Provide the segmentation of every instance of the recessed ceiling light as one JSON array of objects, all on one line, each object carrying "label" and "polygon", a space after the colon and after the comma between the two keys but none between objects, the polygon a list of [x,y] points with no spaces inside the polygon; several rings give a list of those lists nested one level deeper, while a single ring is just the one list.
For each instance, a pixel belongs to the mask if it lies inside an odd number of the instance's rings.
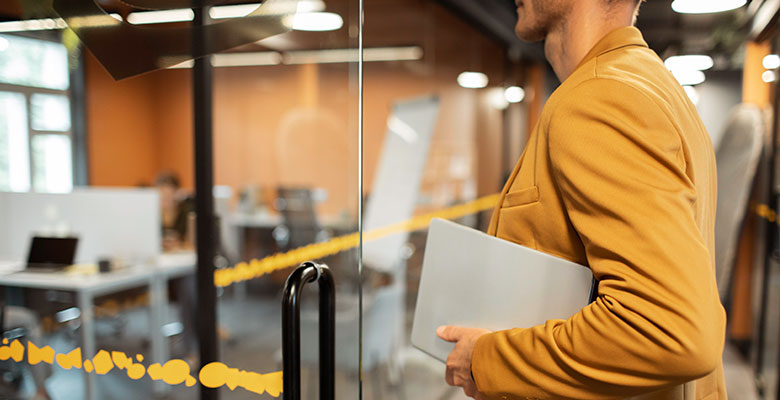
[{"label": "recessed ceiling light", "polygon": [[304,13],[300,13],[286,17],[284,22],[294,30],[303,31],[312,31],[317,32],[339,30],[343,25],[343,19],[339,14],[326,12],[308,12]]},{"label": "recessed ceiling light", "polygon": [[504,92],[504,96],[506,100],[510,103],[519,103],[523,101],[525,97],[525,92],[523,88],[517,86],[513,86],[508,88]]},{"label": "recessed ceiling light", "polygon": [[235,53],[229,53],[215,54],[212,59],[212,65],[215,67],[234,67],[257,66],[264,66],[277,65],[281,63],[282,57],[280,53],[272,51],[267,52],[257,52]]},{"label": "recessed ceiling light", "polygon": [[246,16],[258,9],[262,3],[252,3],[250,4],[246,4],[222,6],[218,6],[212,7],[209,11],[209,16],[213,19],[241,18]]},{"label": "recessed ceiling light", "polygon": [[704,82],[706,78],[704,72],[697,70],[673,70],[672,73],[681,85],[686,86],[694,86],[700,84]]},{"label": "recessed ceiling light", "polygon": [[64,20],[60,18],[54,19],[39,19],[15,21],[0,22],[0,32],[9,32],[32,31],[63,29],[67,26]]},{"label": "recessed ceiling light", "polygon": [[777,80],[777,76],[775,72],[767,70],[762,75],[762,80],[767,83],[775,82]]},{"label": "recessed ceiling light", "polygon": [[664,63],[667,68],[672,71],[677,70],[682,70],[686,69],[703,71],[712,68],[714,65],[713,59],[709,56],[705,55],[684,55],[682,56],[677,56],[669,57]]},{"label": "recessed ceiling light", "polygon": [[679,13],[701,14],[706,13],[714,13],[727,11],[739,8],[743,6],[747,3],[747,0],[674,0],[671,5],[673,10]]},{"label": "recessed ceiling light", "polygon": [[173,9],[171,10],[152,11],[136,12],[130,13],[127,18],[127,22],[135,25],[164,23],[181,22],[192,21],[194,18],[194,13],[192,9]]},{"label": "recessed ceiling light", "polygon": [[765,69],[771,70],[780,68],[780,55],[775,54],[772,54],[765,56],[762,63]]},{"label": "recessed ceiling light", "polygon": [[474,89],[487,87],[489,81],[488,77],[484,73],[476,72],[463,72],[458,76],[457,81],[461,87]]}]

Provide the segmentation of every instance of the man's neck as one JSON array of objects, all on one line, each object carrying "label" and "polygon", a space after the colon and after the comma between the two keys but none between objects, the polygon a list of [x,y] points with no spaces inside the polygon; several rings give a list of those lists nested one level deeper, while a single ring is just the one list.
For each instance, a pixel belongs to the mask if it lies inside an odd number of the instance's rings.
[{"label": "man's neck", "polygon": [[561,19],[559,23],[551,29],[545,39],[545,51],[546,57],[561,82],[565,81],[572,73],[592,48],[605,36],[616,29],[633,25],[634,15],[634,9],[618,6],[606,11],[602,2],[579,1],[581,2],[573,2],[574,6],[565,18]]}]

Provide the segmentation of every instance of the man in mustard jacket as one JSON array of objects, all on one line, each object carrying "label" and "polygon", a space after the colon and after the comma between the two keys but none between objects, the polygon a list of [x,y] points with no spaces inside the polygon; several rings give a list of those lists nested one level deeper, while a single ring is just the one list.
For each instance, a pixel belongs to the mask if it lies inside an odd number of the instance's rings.
[{"label": "man in mustard jacket", "polygon": [[597,300],[567,320],[548,321],[545,325],[495,332],[463,327],[441,327],[437,333],[445,340],[457,343],[447,362],[447,383],[463,387],[467,395],[480,399],[601,399],[726,400],[721,358],[726,324],[714,277],[714,229],[716,194],[716,171],[712,144],[695,108],[684,91],[633,26],[640,0],[516,0],[519,18],[517,33],[524,40],[545,40],[545,52],[562,84],[548,101],[522,157],[506,185],[491,222],[490,231],[493,235],[589,266],[600,283]]}]

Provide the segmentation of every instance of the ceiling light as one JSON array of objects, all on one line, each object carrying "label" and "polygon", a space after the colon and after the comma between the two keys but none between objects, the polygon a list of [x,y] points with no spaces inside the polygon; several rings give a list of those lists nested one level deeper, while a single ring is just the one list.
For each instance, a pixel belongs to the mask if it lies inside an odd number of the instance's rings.
[{"label": "ceiling light", "polygon": [[250,4],[246,4],[222,6],[218,6],[212,7],[209,11],[209,16],[213,19],[242,18],[257,10],[261,3],[252,3]]},{"label": "ceiling light", "polygon": [[491,88],[488,96],[488,100],[491,106],[496,109],[500,110],[504,110],[508,108],[510,103],[508,101],[505,97],[505,91],[501,88]]},{"label": "ceiling light", "polygon": [[113,14],[102,14],[79,17],[68,18],[68,26],[73,29],[76,29],[88,27],[101,27],[117,25],[122,22],[122,17],[118,14],[111,13]]},{"label": "ceiling light", "polygon": [[16,21],[0,22],[0,32],[9,32],[32,31],[63,29],[67,27],[67,26],[64,20],[60,18],[54,19],[40,19]]},{"label": "ceiling light", "polygon": [[320,12],[325,10],[325,3],[321,0],[299,0],[297,6],[297,12],[301,13]]},{"label": "ceiling light", "polygon": [[[228,53],[216,54],[212,56],[211,63],[215,67],[261,66],[285,64],[289,65],[306,64],[347,63],[356,63],[358,59],[357,49],[330,49],[324,50],[291,51],[283,54],[275,51],[260,52]],[[423,49],[414,45],[406,47],[392,47],[370,48],[364,49],[364,62],[412,61],[421,59],[423,55]],[[170,69],[183,69],[192,68],[194,64],[193,60],[183,61],[178,59],[173,60],[167,59],[164,63]]]},{"label": "ceiling light", "polygon": [[458,76],[457,81],[460,86],[466,88],[470,88],[474,89],[479,88],[483,88],[487,86],[489,82],[488,76],[483,73],[477,72],[463,72]]},{"label": "ceiling light", "polygon": [[706,13],[714,13],[727,11],[739,8],[743,6],[747,3],[747,0],[674,0],[671,5],[673,10],[679,13],[701,14]]},{"label": "ceiling light", "polygon": [[709,56],[705,55],[685,55],[681,56],[668,57],[664,63],[667,68],[672,71],[677,70],[696,70],[703,71],[712,68],[714,65],[713,59]]},{"label": "ceiling light", "polygon": [[167,67],[167,69],[186,69],[193,68],[194,66],[194,60],[187,60],[171,66]]},{"label": "ceiling light", "polygon": [[136,25],[181,22],[192,21],[194,18],[194,13],[192,9],[173,9],[171,10],[152,11],[136,12],[130,13],[127,18],[128,23]]},{"label": "ceiling light", "polygon": [[705,81],[705,75],[702,71],[696,70],[673,70],[672,73],[681,85],[686,86],[694,86],[700,84]]},{"label": "ceiling light", "polygon": [[[273,4],[264,8],[263,14],[274,15],[286,14],[303,13],[320,12],[325,10],[325,3],[321,0],[299,0],[296,9],[289,8],[290,4],[277,4],[277,7],[271,8]],[[213,7],[209,10],[209,14],[212,19],[217,19],[240,18],[245,17],[254,12],[263,4],[261,3],[252,3],[248,4],[217,6]]]},{"label": "ceiling light", "polygon": [[771,83],[776,81],[777,80],[777,76],[775,72],[774,71],[766,70],[762,75],[762,80],[767,83]]},{"label": "ceiling light", "polygon": [[683,86],[683,88],[691,101],[697,106],[700,100],[700,97],[697,90],[692,86]]},{"label": "ceiling light", "polygon": [[272,51],[268,51],[266,52],[253,52],[237,53],[215,54],[212,59],[212,65],[215,67],[231,67],[254,66],[258,66],[277,65],[281,63],[282,57],[280,53]]},{"label": "ceiling light", "polygon": [[7,50],[10,45],[9,41],[5,38],[4,37],[0,37],[0,52]]},{"label": "ceiling light", "polygon": [[519,103],[523,101],[525,97],[525,92],[523,88],[517,86],[513,86],[508,88],[504,92],[504,96],[507,102],[512,103]]},{"label": "ceiling light", "polygon": [[310,12],[306,13],[300,13],[286,17],[285,20],[285,24],[289,26],[294,30],[303,31],[331,31],[340,29],[343,25],[343,20],[340,14],[324,12]]},{"label": "ceiling light", "polygon": [[[328,49],[326,50],[313,50],[291,51],[285,53],[283,62],[288,65],[301,64],[345,63],[358,62],[358,53],[357,49]],[[405,47],[392,47],[370,48],[364,49],[363,56],[364,62],[414,61],[419,60],[423,57],[423,49],[417,46],[407,46]]]},{"label": "ceiling light", "polygon": [[771,70],[780,68],[780,55],[774,54],[770,54],[763,58],[763,62],[762,63],[765,69]]}]

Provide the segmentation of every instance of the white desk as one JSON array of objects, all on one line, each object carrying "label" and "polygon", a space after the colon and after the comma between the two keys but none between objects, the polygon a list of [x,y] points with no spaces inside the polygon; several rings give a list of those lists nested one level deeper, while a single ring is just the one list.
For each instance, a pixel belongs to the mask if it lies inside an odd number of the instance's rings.
[{"label": "white desk", "polygon": [[[195,269],[195,255],[189,252],[181,254],[162,255],[158,259],[156,265],[131,267],[116,271],[92,275],[70,275],[61,272],[47,273],[13,272],[12,268],[3,268],[0,272],[0,286],[68,291],[76,293],[78,306],[81,312],[81,321],[82,355],[84,359],[91,359],[97,353],[93,309],[96,297],[142,286],[148,286],[150,293],[150,326],[154,327],[151,332],[152,362],[163,363],[168,362],[169,352],[161,330],[163,324],[167,301],[167,280],[193,273]],[[96,399],[95,373],[84,373],[86,386],[85,391],[87,400]],[[154,390],[159,393],[166,391],[167,387],[159,381]]]}]

